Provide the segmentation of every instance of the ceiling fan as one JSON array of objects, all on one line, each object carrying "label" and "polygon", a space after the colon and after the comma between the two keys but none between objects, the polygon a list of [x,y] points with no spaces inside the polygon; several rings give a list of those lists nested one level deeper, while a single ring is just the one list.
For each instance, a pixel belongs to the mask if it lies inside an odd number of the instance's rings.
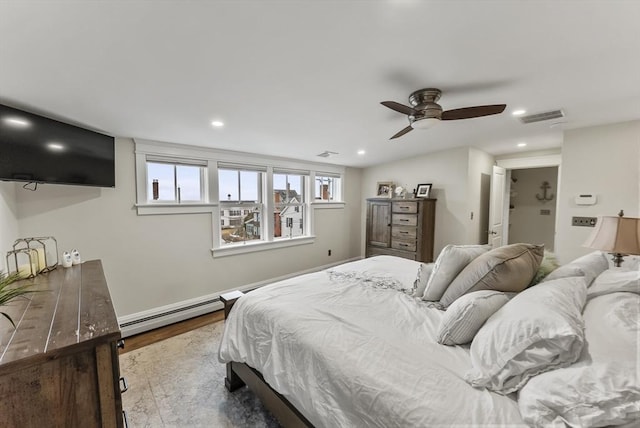
[{"label": "ceiling fan", "polygon": [[501,113],[506,109],[506,104],[475,106],[443,111],[442,107],[437,103],[441,95],[441,90],[434,88],[427,88],[413,92],[409,97],[409,103],[413,106],[411,107],[392,101],[383,101],[381,104],[393,110],[407,115],[410,123],[411,124],[394,135],[389,139],[394,139],[404,135],[416,128],[425,129],[432,127],[436,123],[442,120],[458,120],[492,115]]}]

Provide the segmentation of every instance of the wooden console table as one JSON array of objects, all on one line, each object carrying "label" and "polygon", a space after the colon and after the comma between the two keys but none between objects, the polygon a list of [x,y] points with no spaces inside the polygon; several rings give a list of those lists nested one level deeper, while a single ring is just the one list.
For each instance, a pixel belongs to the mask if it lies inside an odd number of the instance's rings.
[{"label": "wooden console table", "polygon": [[30,280],[38,292],[31,294],[28,299],[17,299],[1,309],[12,317],[17,326],[15,330],[3,316],[0,322],[0,425],[11,427],[124,427],[120,385],[122,380],[126,391],[126,383],[120,377],[117,347],[121,334],[100,261],[94,260],[67,269],[61,267]]}]

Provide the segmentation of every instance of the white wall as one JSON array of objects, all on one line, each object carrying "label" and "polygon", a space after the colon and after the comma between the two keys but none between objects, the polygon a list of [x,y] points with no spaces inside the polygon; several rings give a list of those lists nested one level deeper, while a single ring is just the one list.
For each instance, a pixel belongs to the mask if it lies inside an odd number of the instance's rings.
[{"label": "white wall", "polygon": [[18,226],[16,195],[16,184],[8,182],[0,182],[0,271],[5,271],[7,267],[6,264],[6,253],[11,250],[16,239],[20,237]]},{"label": "white wall", "polygon": [[[558,196],[557,187],[558,167],[553,167],[511,170],[511,191],[515,193],[510,202],[514,207],[509,214],[509,243],[517,243],[522,242],[544,244],[546,250],[554,251],[554,247],[556,216],[556,205]],[[541,186],[544,181],[548,182],[551,188],[547,190],[547,197],[553,196],[553,200],[544,202],[537,199],[536,195],[544,196]],[[549,210],[549,215],[541,215],[541,210]]]},{"label": "white wall", "polygon": [[[470,220],[470,211],[480,205],[479,192],[470,195],[469,172],[470,162],[473,163],[475,176],[485,169],[488,157],[474,152],[474,160],[470,161],[470,150],[476,150],[463,147],[439,152],[366,168],[362,177],[362,199],[376,196],[376,183],[380,181],[391,181],[410,190],[414,189],[419,183],[433,183],[431,196],[437,198],[436,209],[434,254],[437,256],[445,245],[454,243],[465,244],[477,242],[479,226],[476,219]],[[364,238],[366,209],[363,205],[361,231]],[[363,255],[365,244],[363,240],[361,247]]]},{"label": "white wall", "polygon": [[[345,180],[345,195],[347,202],[345,209],[321,209],[315,211],[315,230],[317,237],[314,244],[277,249],[214,259],[211,254],[212,242],[212,222],[210,214],[156,215],[138,216],[134,207],[135,190],[134,146],[132,139],[116,139],[116,189],[53,185],[41,185],[36,193],[17,189],[17,217],[22,235],[55,235],[61,251],[77,248],[85,260],[102,259],[112,298],[119,317],[265,280],[358,256],[360,237],[360,169],[347,168]],[[327,249],[332,249],[332,256],[327,256]]]},{"label": "white wall", "polygon": [[467,243],[486,243],[488,238],[489,208],[490,187],[494,157],[483,151],[474,148],[470,148],[468,162],[468,209],[469,221]]},{"label": "white wall", "polygon": [[[616,124],[565,131],[562,153],[562,162],[558,204],[557,208],[558,222],[556,241],[556,254],[560,262],[564,263],[593,250],[581,247],[592,229],[587,227],[579,227],[571,226],[571,216],[616,215],[623,208],[626,216],[638,218],[640,206],[640,174],[639,170],[640,150],[640,120]],[[577,206],[574,201],[575,196],[586,193],[597,194],[597,204],[592,206]]]}]

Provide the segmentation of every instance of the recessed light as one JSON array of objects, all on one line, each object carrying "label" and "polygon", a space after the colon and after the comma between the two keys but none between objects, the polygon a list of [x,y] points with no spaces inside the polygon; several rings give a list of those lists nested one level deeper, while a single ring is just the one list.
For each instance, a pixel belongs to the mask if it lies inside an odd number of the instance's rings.
[{"label": "recessed light", "polygon": [[27,127],[31,125],[31,122],[25,119],[20,118],[16,117],[6,117],[2,120],[10,126],[19,128],[23,128]]},{"label": "recessed light", "polygon": [[523,147],[527,146],[527,143],[523,142],[521,142],[516,145],[519,147]]},{"label": "recessed light", "polygon": [[364,155],[366,153],[365,150],[358,150],[357,154],[360,155]]},{"label": "recessed light", "polygon": [[514,110],[512,113],[513,116],[520,116],[525,114],[527,110],[521,109],[518,110]]},{"label": "recessed light", "polygon": [[214,120],[216,121],[212,121],[211,124],[214,127],[220,127],[224,126],[224,123],[222,121]]},{"label": "recessed light", "polygon": [[47,148],[53,151],[60,151],[64,150],[64,145],[59,143],[53,142],[49,142],[51,143],[47,143]]}]

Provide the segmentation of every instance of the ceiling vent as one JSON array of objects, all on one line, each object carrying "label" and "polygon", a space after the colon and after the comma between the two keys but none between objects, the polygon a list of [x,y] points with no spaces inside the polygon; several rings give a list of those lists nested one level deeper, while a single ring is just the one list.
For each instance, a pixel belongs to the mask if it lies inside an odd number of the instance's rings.
[{"label": "ceiling vent", "polygon": [[526,124],[544,121],[565,117],[562,110],[555,110],[551,111],[519,117],[522,123]]},{"label": "ceiling vent", "polygon": [[326,150],[322,153],[318,154],[317,156],[326,158],[333,154],[338,154],[340,153],[336,152]]}]

